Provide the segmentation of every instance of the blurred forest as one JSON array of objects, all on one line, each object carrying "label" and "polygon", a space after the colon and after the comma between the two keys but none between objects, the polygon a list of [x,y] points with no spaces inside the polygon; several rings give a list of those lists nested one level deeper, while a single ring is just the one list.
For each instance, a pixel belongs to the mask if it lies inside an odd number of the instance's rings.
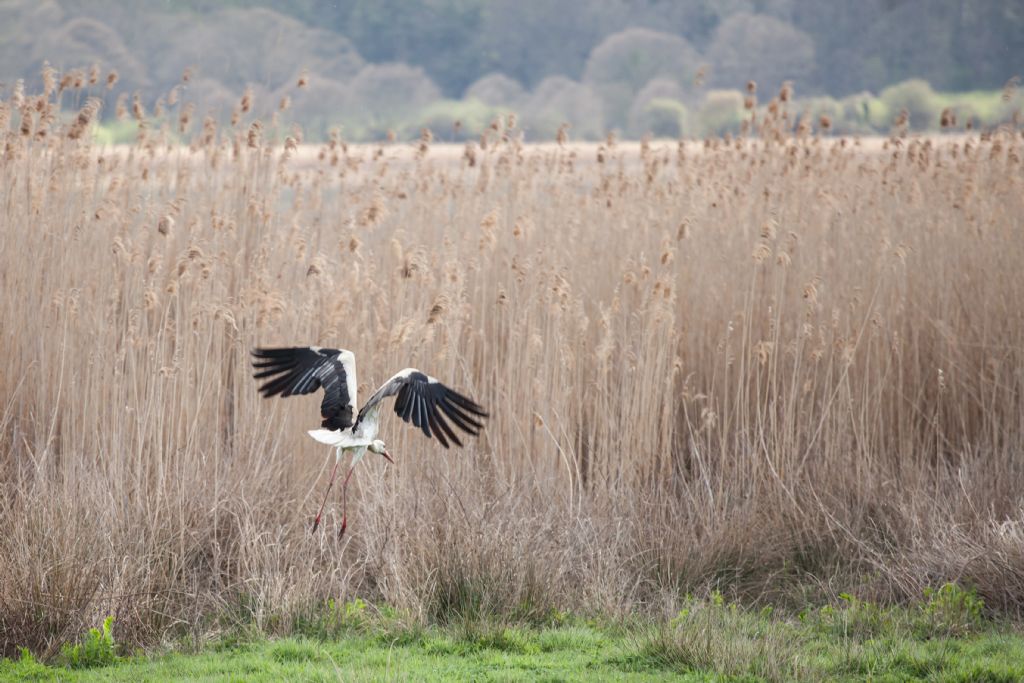
[{"label": "blurred forest", "polygon": [[[151,111],[166,103],[169,93],[225,120],[245,90],[250,87],[253,115],[266,116],[288,104],[284,119],[302,123],[308,136],[321,137],[334,126],[352,140],[415,136],[429,126],[440,140],[475,136],[498,112],[517,111],[527,139],[550,139],[565,122],[575,138],[599,138],[611,129],[628,136],[697,136],[738,130],[748,96],[747,81],[756,81],[758,104],[764,104],[789,80],[806,115],[840,133],[887,131],[902,111],[915,129],[938,129],[943,110],[954,111],[960,124],[992,125],[1013,118],[1020,108],[1012,77],[1024,71],[1024,4],[1019,0],[541,0],[140,0],[0,0],[0,82],[7,93],[20,78],[29,92],[40,86],[44,60],[63,73],[75,68],[117,69],[117,83],[92,93],[104,99],[103,120],[116,132],[117,99],[134,97]],[[295,85],[304,73],[310,87],[299,92]],[[182,73],[191,66],[192,76],[182,84]]]}]

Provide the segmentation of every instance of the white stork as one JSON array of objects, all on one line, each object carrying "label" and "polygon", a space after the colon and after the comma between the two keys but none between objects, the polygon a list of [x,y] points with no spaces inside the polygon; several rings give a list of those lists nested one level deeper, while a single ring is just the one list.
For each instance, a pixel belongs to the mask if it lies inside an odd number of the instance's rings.
[{"label": "white stork", "polygon": [[369,450],[394,463],[383,441],[377,438],[380,408],[384,398],[397,395],[394,411],[404,420],[421,429],[428,438],[434,436],[446,448],[452,443],[463,446],[455,432],[445,420],[445,416],[461,430],[476,436],[483,425],[479,419],[488,416],[481,406],[417,369],[407,368],[398,372],[373,393],[356,413],[357,385],[355,355],[348,350],[323,348],[315,347],[259,348],[252,351],[255,380],[267,379],[258,389],[264,397],[309,394],[322,387],[324,395],[321,405],[322,427],[308,432],[315,440],[334,447],[336,460],[324,498],[313,524],[313,532],[317,529],[343,453],[353,452],[352,462],[343,484],[343,516],[339,537],[343,535],[347,526],[347,487],[355,466]]}]

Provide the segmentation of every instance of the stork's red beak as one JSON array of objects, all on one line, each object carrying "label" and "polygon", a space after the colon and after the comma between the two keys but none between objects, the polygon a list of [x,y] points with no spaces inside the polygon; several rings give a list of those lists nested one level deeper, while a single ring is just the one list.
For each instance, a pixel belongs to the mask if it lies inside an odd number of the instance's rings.
[{"label": "stork's red beak", "polygon": [[382,451],[381,455],[391,464],[395,464],[394,460],[392,458],[389,453],[385,450],[386,451]]}]

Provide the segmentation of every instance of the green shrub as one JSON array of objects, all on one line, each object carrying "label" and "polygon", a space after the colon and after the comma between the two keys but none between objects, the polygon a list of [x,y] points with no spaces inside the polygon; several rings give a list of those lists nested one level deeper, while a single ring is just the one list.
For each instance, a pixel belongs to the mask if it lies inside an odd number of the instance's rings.
[{"label": "green shrub", "polygon": [[95,126],[93,130],[93,136],[95,141],[101,145],[113,145],[130,144],[136,141],[139,133],[138,124],[134,122],[122,121],[111,119]]},{"label": "green shrub", "polygon": [[839,595],[841,603],[836,606],[827,605],[816,612],[813,617],[819,629],[832,637],[860,641],[875,638],[892,629],[895,624],[892,612],[868,601],[863,601],[845,592]]},{"label": "green shrub", "polygon": [[62,658],[67,666],[73,669],[107,666],[116,662],[118,658],[115,650],[116,646],[112,632],[113,616],[109,616],[102,622],[102,629],[92,628],[80,643],[73,645],[65,645],[62,649]]},{"label": "green shrub", "polygon": [[644,133],[648,132],[657,138],[665,138],[678,139],[684,135],[686,129],[687,111],[685,106],[677,100],[665,98],[656,98],[649,102],[640,115],[637,123],[638,127]]},{"label": "green shrub", "polygon": [[295,634],[323,640],[333,639],[346,632],[364,632],[369,629],[373,621],[368,611],[368,604],[359,598],[340,603],[332,598],[323,603],[315,604],[296,616],[293,628]]},{"label": "green shrub", "polygon": [[[495,117],[503,113],[502,109],[491,107],[475,99],[468,100],[442,100],[429,104],[415,116],[415,125],[421,128],[429,128],[438,139],[443,141],[472,139],[478,137],[487,127]],[[456,129],[456,121],[460,126]]]},{"label": "green shrub", "polygon": [[744,115],[744,97],[739,91],[729,90],[712,90],[707,93],[698,115],[698,133],[703,136],[738,132]]},{"label": "green shrub", "polygon": [[924,593],[925,602],[916,609],[918,613],[914,624],[917,636],[928,638],[943,637],[959,637],[981,631],[984,626],[984,602],[973,589],[966,590],[953,583],[948,583],[937,589],[927,588]]},{"label": "green shrub", "polygon": [[58,680],[51,668],[36,660],[28,648],[20,648],[20,658],[16,660],[0,657],[0,681],[37,681]]},{"label": "green shrub", "polygon": [[840,134],[863,134],[875,132],[880,128],[876,121],[887,130],[891,119],[884,104],[869,92],[862,92],[847,96],[838,102],[841,110],[839,118],[835,123],[835,133]]},{"label": "green shrub", "polygon": [[921,130],[930,130],[938,127],[942,106],[940,99],[927,81],[919,79],[911,79],[886,88],[880,94],[880,99],[888,108],[893,117],[897,117],[902,110],[906,110],[909,115],[909,124],[912,129]]},{"label": "green shrub", "polygon": [[808,117],[814,130],[821,130],[820,123],[823,116],[828,118],[832,130],[839,133],[843,123],[844,109],[840,102],[828,96],[822,96],[803,99],[798,104],[801,115]]}]

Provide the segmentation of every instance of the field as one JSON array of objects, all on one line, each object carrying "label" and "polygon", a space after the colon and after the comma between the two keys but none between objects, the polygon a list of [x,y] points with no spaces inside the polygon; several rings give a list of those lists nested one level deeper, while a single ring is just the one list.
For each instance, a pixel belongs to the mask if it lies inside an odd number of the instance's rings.
[{"label": "field", "polygon": [[644,620],[575,620],[564,617],[547,625],[505,626],[472,621],[449,627],[427,626],[389,609],[374,611],[361,601],[330,605],[298,623],[291,637],[269,641],[257,633],[237,633],[200,648],[154,651],[119,658],[109,623],[63,655],[57,665],[44,666],[25,651],[17,661],[0,660],[0,679],[33,681],[166,680],[212,681],[341,680],[557,680],[561,681],[866,680],[1017,681],[1024,677],[1024,638],[1005,627],[986,623],[977,597],[951,588],[934,592],[918,608],[883,608],[845,595],[838,606],[804,611],[794,617],[779,616],[769,609],[750,611],[715,594],[705,601],[688,600],[675,619],[656,625]]},{"label": "field", "polygon": [[[522,147],[513,121],[497,121],[482,142],[440,151],[427,136],[418,144],[298,146],[273,124],[245,120],[225,129],[170,112],[193,142],[174,143],[165,123],[140,118],[136,145],[107,149],[90,141],[94,104],[62,123],[49,96],[0,104],[0,285],[0,655],[54,661],[109,615],[122,650],[186,643],[202,648],[239,633],[296,638],[311,617],[358,598],[442,639],[452,629],[549,629],[566,618],[634,621],[678,635],[693,600],[734,603],[753,614],[770,606],[789,624],[800,614],[857,600],[880,609],[922,610],[929,589],[970,597],[971,627],[939,635],[949,639],[1011,626],[1024,616],[1024,255],[1021,135],[1009,128],[982,135],[861,141],[795,132],[784,102],[750,140]],[[336,541],[341,505],[332,499],[327,525],[313,535],[308,529],[329,470],[328,452],[303,433],[316,425],[317,397],[262,401],[251,378],[247,352],[256,345],[336,345],[356,352],[362,398],[399,368],[415,365],[468,392],[492,413],[482,438],[448,452],[390,416],[382,433],[398,465],[365,460],[352,482],[348,534]],[[758,676],[786,678],[792,670],[739,669]],[[719,671],[683,660],[674,671]]]}]

